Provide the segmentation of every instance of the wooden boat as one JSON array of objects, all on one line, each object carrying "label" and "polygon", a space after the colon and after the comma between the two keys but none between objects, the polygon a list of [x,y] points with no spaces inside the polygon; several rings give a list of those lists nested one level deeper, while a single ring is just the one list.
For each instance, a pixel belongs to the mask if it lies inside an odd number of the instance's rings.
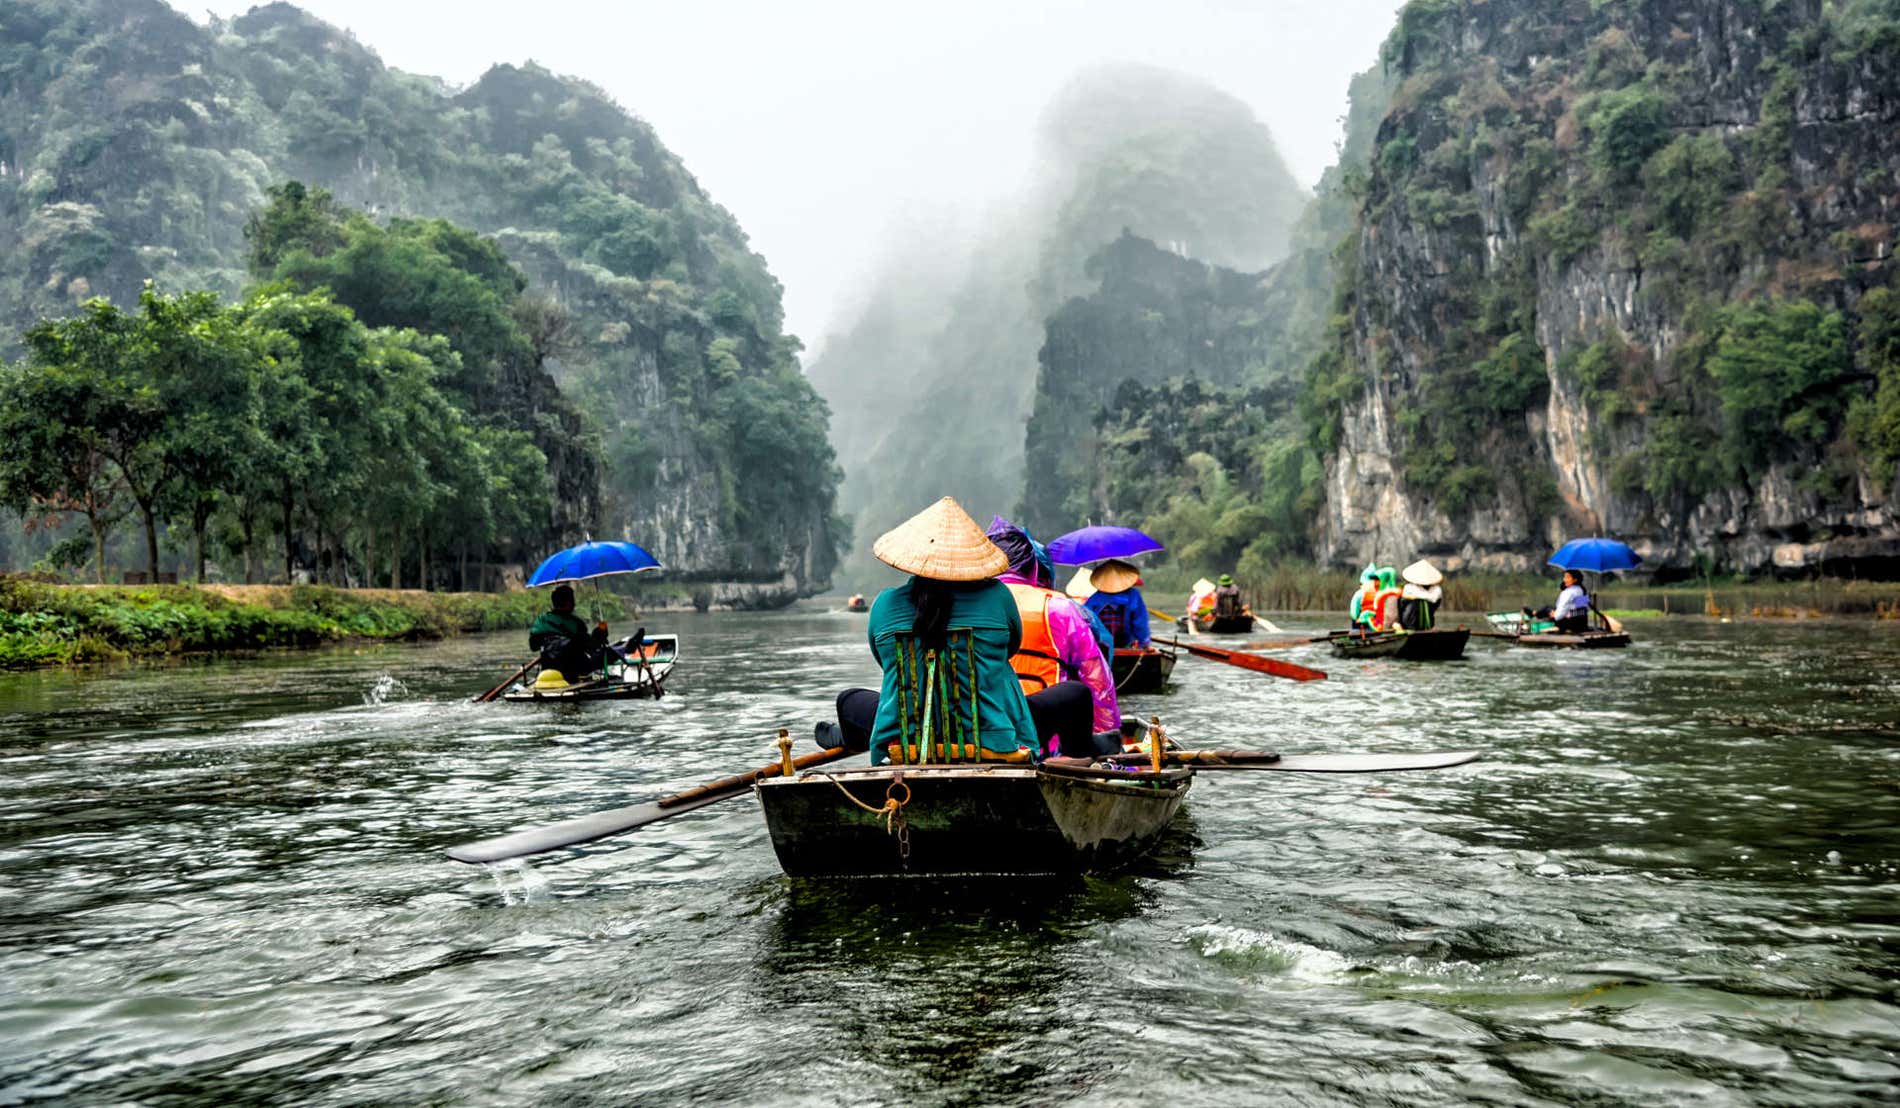
[{"label": "wooden boat", "polygon": [[1572,648],[1583,649],[1628,647],[1632,637],[1626,632],[1611,631],[1606,629],[1593,629],[1579,633],[1571,633],[1554,631],[1519,635],[1512,641],[1519,646],[1549,648]]},{"label": "wooden boat", "polygon": [[860,594],[854,594],[847,599],[845,607],[846,612],[860,613],[868,611],[870,606],[867,600]]},{"label": "wooden boat", "polygon": [[1154,649],[1116,649],[1111,664],[1111,669],[1117,692],[1124,695],[1161,692],[1168,682],[1178,657],[1173,651]]},{"label": "wooden boat", "polygon": [[635,656],[610,661],[601,677],[587,681],[552,687],[538,687],[531,681],[523,680],[503,693],[502,699],[513,702],[573,702],[651,698],[657,695],[656,683],[662,685],[678,661],[679,653],[678,635],[647,635],[644,646],[645,666]]},{"label": "wooden boat", "polygon": [[1226,617],[1211,616],[1201,617],[1182,616],[1175,621],[1182,630],[1188,630],[1191,622],[1192,629],[1203,633],[1222,634],[1243,634],[1251,632],[1255,623],[1255,617],[1249,613],[1238,616]]},{"label": "wooden boat", "polygon": [[1566,648],[1587,649],[1628,647],[1632,640],[1627,632],[1597,626],[1583,632],[1558,632],[1554,620],[1526,616],[1521,612],[1493,612],[1486,617],[1494,629],[1511,638],[1516,645],[1538,648]]},{"label": "wooden boat", "polygon": [[[1128,770],[985,763],[882,766],[814,771],[759,780],[755,785],[774,850],[785,873],[798,877],[861,877],[1065,874],[1113,869],[1147,852],[1173,819],[1193,781],[1194,770],[1182,767]],[[887,815],[887,799],[900,802],[894,815]]]},{"label": "wooden boat", "polygon": [[1470,635],[1469,628],[1449,629],[1335,632],[1328,639],[1335,653],[1346,658],[1369,658],[1386,657],[1410,660],[1454,660],[1462,657]]}]

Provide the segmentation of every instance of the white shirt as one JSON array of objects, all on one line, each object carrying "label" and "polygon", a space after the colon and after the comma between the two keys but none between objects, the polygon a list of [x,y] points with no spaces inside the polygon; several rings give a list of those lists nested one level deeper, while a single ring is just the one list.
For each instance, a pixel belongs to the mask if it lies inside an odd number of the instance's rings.
[{"label": "white shirt", "polygon": [[1553,612],[1553,618],[1560,619],[1586,613],[1589,607],[1588,593],[1579,585],[1573,585],[1562,589]]}]

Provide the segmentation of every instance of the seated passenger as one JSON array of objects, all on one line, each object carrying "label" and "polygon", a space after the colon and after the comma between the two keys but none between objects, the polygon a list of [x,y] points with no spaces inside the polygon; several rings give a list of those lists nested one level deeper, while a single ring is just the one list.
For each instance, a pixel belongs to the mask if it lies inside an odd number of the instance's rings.
[{"label": "seated passenger", "polygon": [[1354,630],[1370,630],[1375,622],[1373,602],[1379,591],[1378,569],[1369,563],[1362,572],[1360,581],[1349,604],[1349,617]]},{"label": "seated passenger", "polygon": [[[1075,720],[1056,727],[1060,749],[1072,754],[1118,752],[1119,741],[1110,749],[1095,750],[1090,734],[1118,729],[1120,718],[1112,671],[1096,639],[1089,613],[1066,595],[1051,588],[1054,565],[1043,563],[1046,556],[1026,531],[997,516],[992,521],[987,535],[1010,560],[1010,569],[999,577],[1015,599],[1024,625],[1023,640],[1010,662],[1021,681],[1033,715],[1041,716],[1050,691],[1072,696],[1062,685],[1079,682],[1090,695],[1092,724],[1085,735],[1077,732]],[[1057,749],[1045,748],[1046,753],[1057,753]]]},{"label": "seated passenger", "polygon": [[1412,630],[1429,630],[1435,626],[1435,611],[1442,599],[1443,591],[1440,586],[1443,576],[1431,563],[1422,559],[1406,567],[1401,576],[1405,583],[1401,593],[1398,620],[1401,627]]},{"label": "seated passenger", "polygon": [[1573,570],[1565,570],[1562,577],[1563,587],[1554,607],[1543,608],[1532,614],[1539,618],[1548,618],[1556,623],[1555,631],[1563,633],[1581,633],[1589,630],[1589,616],[1591,602],[1587,591],[1583,588],[1581,574]]},{"label": "seated passenger", "polygon": [[1244,601],[1239,587],[1235,585],[1231,575],[1223,573],[1218,577],[1218,584],[1214,594],[1215,605],[1213,614],[1220,619],[1233,619],[1252,615]]},{"label": "seated passenger", "polygon": [[1151,649],[1151,635],[1148,612],[1139,589],[1141,579],[1136,567],[1124,561],[1112,559],[1098,566],[1091,575],[1091,582],[1096,590],[1086,601],[1086,606],[1095,613],[1110,632],[1116,648]]},{"label": "seated passenger", "polygon": [[550,610],[539,614],[530,629],[529,646],[540,653],[542,669],[556,671],[567,681],[574,682],[600,669],[605,658],[608,624],[602,619],[590,630],[585,622],[574,614],[575,596],[571,586],[562,583],[552,591]]},{"label": "seated passenger", "polygon": [[[1007,588],[992,578],[1008,569],[1009,561],[953,499],[946,497],[878,539],[872,554],[890,566],[913,575],[904,584],[882,591],[872,603],[868,627],[870,647],[883,672],[880,691],[849,689],[838,697],[838,728],[819,727],[820,745],[870,748],[874,765],[885,762],[894,746],[934,761],[937,748],[975,746],[998,755],[1032,757],[1039,747],[1037,729],[1009,659],[1023,639],[1022,618]],[[938,690],[948,688],[968,701],[975,719],[937,703]],[[1086,691],[1079,689],[1086,712]]]}]

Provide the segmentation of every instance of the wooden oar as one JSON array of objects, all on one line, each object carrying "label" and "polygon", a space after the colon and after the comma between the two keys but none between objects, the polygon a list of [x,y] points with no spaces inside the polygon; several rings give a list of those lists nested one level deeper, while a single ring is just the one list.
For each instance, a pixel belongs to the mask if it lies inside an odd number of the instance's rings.
[{"label": "wooden oar", "polygon": [[541,661],[539,654],[537,654],[512,675],[490,690],[474,698],[474,703],[485,703],[490,702],[498,696],[511,684],[524,675]]},{"label": "wooden oar", "polygon": [[1239,649],[1246,651],[1271,650],[1327,642],[1344,632],[1336,632],[1323,635],[1301,638],[1278,640],[1257,640],[1242,644]]},{"label": "wooden oar", "polygon": [[[1400,753],[1383,754],[1379,753],[1286,755],[1263,751],[1212,750],[1208,751],[1165,751],[1164,764],[1190,766],[1197,770],[1263,770],[1320,773],[1349,773],[1439,769],[1469,763],[1481,757],[1481,751],[1430,752],[1414,754]],[[1146,761],[1149,755],[1119,755],[1105,759],[1120,764],[1138,764]]]},{"label": "wooden oar", "polygon": [[1196,656],[1272,675],[1302,682],[1327,678],[1326,672],[1292,663],[1231,650],[1182,642],[1178,640],[1155,638],[1153,642],[1165,642]]},{"label": "wooden oar", "polygon": [[659,699],[663,694],[659,679],[654,675],[644,649],[645,628],[642,626],[636,630],[631,643],[638,655],[640,667],[647,679],[653,690],[654,699]]},{"label": "wooden oar", "polygon": [[[446,851],[451,859],[472,864],[490,863],[548,852],[623,833],[740,795],[760,779],[782,775],[782,763],[776,761],[751,771],[714,781],[644,803],[594,813],[547,826],[526,829],[495,838],[453,846]],[[795,771],[846,757],[851,751],[842,747],[817,751],[792,760]]]}]

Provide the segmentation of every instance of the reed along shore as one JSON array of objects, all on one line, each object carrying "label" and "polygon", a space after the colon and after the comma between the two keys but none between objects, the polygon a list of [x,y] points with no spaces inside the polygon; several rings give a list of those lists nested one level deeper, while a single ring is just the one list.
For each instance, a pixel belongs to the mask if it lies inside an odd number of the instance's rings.
[{"label": "reed along shore", "polygon": [[[0,669],[51,666],[142,657],[310,647],[353,641],[407,641],[439,639],[465,633],[526,628],[548,603],[546,590],[485,593],[343,588],[315,585],[220,585],[98,586],[49,583],[20,576],[0,576]],[[619,600],[608,593],[601,599],[610,619],[624,614]]]}]

